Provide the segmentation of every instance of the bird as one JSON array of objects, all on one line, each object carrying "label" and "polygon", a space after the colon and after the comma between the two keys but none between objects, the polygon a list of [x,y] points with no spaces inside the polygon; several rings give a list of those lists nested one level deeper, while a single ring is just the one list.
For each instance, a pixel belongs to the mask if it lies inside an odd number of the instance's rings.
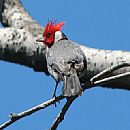
[{"label": "bird", "polygon": [[86,60],[85,56],[78,43],[73,42],[67,38],[67,37],[61,30],[62,26],[66,23],[64,21],[56,23],[58,22],[51,20],[46,24],[46,25],[42,35],[42,39],[38,39],[35,41],[39,42],[43,42],[41,43],[47,46],[46,51],[47,49],[46,53],[47,67],[49,74],[53,77],[56,82],[55,89],[53,95],[53,97],[56,97],[56,93],[57,87],[60,81],[63,81],[62,94],[65,97],[69,97],[82,95],[83,91],[79,78],[79,75],[83,72],[86,67]]}]

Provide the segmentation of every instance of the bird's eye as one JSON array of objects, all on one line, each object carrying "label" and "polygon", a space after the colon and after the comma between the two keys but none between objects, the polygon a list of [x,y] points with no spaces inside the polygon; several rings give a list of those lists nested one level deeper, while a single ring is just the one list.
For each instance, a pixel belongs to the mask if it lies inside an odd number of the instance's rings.
[{"label": "bird's eye", "polygon": [[49,38],[51,34],[52,33],[47,32],[46,34],[46,38]]}]

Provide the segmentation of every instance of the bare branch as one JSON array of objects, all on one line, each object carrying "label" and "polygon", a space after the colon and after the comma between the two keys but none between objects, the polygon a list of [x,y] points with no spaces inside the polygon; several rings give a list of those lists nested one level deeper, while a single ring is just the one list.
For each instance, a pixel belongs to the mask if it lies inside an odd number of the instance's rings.
[{"label": "bare branch", "polygon": [[87,83],[82,86],[84,89],[84,90],[86,89],[100,85],[101,86],[105,85],[105,87],[109,84],[113,84],[113,81],[121,81],[123,78],[123,80],[127,78],[127,77],[130,78],[130,72],[128,72],[120,74],[113,76],[111,76],[107,77],[107,76],[112,74],[113,72],[114,71],[121,68],[130,66],[130,63],[128,63],[122,62],[122,63],[112,66],[109,68],[104,70],[98,74],[94,76],[89,80],[91,81]]},{"label": "bare branch", "polygon": [[124,67],[126,67],[130,66],[130,63],[122,62],[116,65],[114,65],[109,68],[104,70],[98,74],[94,76],[94,77],[89,80],[92,82],[93,82],[100,79],[104,77],[106,77],[114,71]]},{"label": "bare branch", "polygon": [[11,119],[0,126],[0,130],[1,130],[9,126],[18,120],[22,118],[30,115],[42,109],[44,109],[49,106],[57,102],[58,101],[62,100],[63,99],[65,98],[62,96],[60,96],[55,98],[54,96],[54,98],[49,100],[45,102],[30,109],[22,112],[18,114],[13,114],[15,113],[10,114]]},{"label": "bare branch", "polygon": [[117,81],[119,79],[130,77],[130,72],[128,72],[114,76],[108,77],[94,82],[93,84],[94,86],[101,85],[101,86],[105,84],[111,83],[116,80]]},{"label": "bare branch", "polygon": [[73,102],[77,97],[78,96],[74,97],[67,98],[67,102],[66,103],[59,114],[58,115],[54,121],[50,129],[51,130],[56,130],[58,126],[64,119],[64,117],[67,111]]},{"label": "bare branch", "polygon": [[[44,72],[48,74],[46,63],[45,54],[46,56],[46,47],[41,44],[36,42],[35,37],[34,37],[29,33],[24,30],[26,29],[7,28],[5,29],[0,29],[0,35],[1,33],[0,40],[0,59],[2,60],[20,64],[23,65],[33,68],[36,71],[40,71]],[[129,52],[117,51],[109,51],[109,53],[108,54],[108,50],[100,50],[84,47],[83,50],[86,55],[87,61],[87,70],[86,70],[82,73],[82,77],[80,77],[81,83],[85,83],[90,82],[90,79],[95,75],[112,66],[111,65],[111,64],[116,65],[122,63],[122,61],[129,62],[130,60],[130,54]],[[121,78],[111,83],[105,84],[107,87],[114,88],[130,89],[130,78],[128,77],[126,78]],[[121,69],[119,69],[113,72],[110,76],[121,74],[126,72],[130,72],[130,67],[124,67]]]},{"label": "bare branch", "polygon": [[[10,115],[11,119],[11,120],[8,121],[1,125],[0,128],[1,129],[5,128],[12,124],[18,120],[26,116],[31,115],[31,114],[47,107],[51,105],[52,104],[56,103],[56,102],[66,98],[61,95],[61,96],[48,100],[48,101],[34,107],[30,109],[25,111],[18,114],[11,113]],[[84,85],[84,90],[87,88],[93,87],[99,85],[103,85],[109,83],[110,83],[115,80],[117,80],[121,78],[125,78],[129,76],[130,78],[130,72],[125,72],[127,73],[116,75],[117,76],[113,76],[99,80],[94,82],[95,83],[89,82],[89,84]],[[67,98],[67,102],[66,103],[59,114],[58,115],[54,121],[50,129],[51,130],[56,130],[56,129],[61,122],[62,122],[67,111],[72,103],[77,97],[78,96],[74,97]],[[107,74],[107,72],[112,73],[113,70],[118,68],[118,69],[122,67],[130,65],[128,64],[130,63],[126,64],[128,63],[124,63],[111,67],[111,70],[109,67],[108,69],[100,73],[101,75],[104,72]],[[97,75],[99,75],[98,73]],[[92,79],[94,79],[93,77]]]}]

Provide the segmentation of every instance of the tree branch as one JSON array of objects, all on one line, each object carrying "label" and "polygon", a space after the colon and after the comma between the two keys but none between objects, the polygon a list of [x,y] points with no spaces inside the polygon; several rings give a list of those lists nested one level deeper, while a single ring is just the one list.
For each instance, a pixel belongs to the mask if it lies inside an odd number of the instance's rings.
[{"label": "tree branch", "polygon": [[[1,125],[0,128],[1,129],[5,128],[12,124],[18,120],[26,116],[30,115],[35,112],[40,111],[38,110],[44,109],[52,104],[56,103],[56,102],[66,98],[61,95],[61,96],[48,100],[48,101],[34,107],[30,109],[25,111],[18,114],[12,113],[10,114],[11,120],[8,121]],[[75,97],[73,97],[67,98],[67,102],[66,103],[59,114],[58,115],[54,121],[50,129],[51,130],[56,130],[56,129],[58,126],[63,120],[66,113],[72,103],[77,97],[76,95]],[[98,80],[94,82],[88,82],[90,83],[83,86],[85,92],[86,87],[87,88],[94,87],[94,86],[106,84],[109,82],[110,84],[113,80],[117,80],[121,78],[125,78],[129,76],[130,76],[130,72],[125,72],[127,73],[116,75],[117,76],[113,76],[99,80]],[[96,76],[93,77],[97,77],[104,72],[107,74],[107,72],[112,73],[113,71],[113,70],[121,68],[125,66],[129,65],[129,63],[127,64],[128,63],[124,63],[117,65],[109,68]],[[90,78],[93,79],[95,78]]]},{"label": "tree branch", "polygon": [[116,65],[111,66],[111,67],[104,70],[98,74],[96,75],[92,78],[90,80],[92,83],[97,80],[104,78],[102,77],[107,77],[108,76],[113,72],[116,70],[117,70],[124,67],[130,67],[130,63],[122,62]]},{"label": "tree branch", "polygon": [[22,29],[12,28],[14,27],[10,28],[0,29],[0,60],[8,61],[9,62],[18,63],[18,64],[27,66],[32,68],[36,71],[42,71],[46,73],[46,74],[48,73],[46,64],[45,53],[45,46],[42,46],[41,43],[39,43],[35,42],[35,37],[34,37],[24,29]]},{"label": "tree branch", "polygon": [[[96,75],[108,68],[109,68],[114,65],[117,65],[123,62],[130,63],[130,52],[123,51],[119,50],[103,50],[91,48],[84,46],[80,45],[82,46],[80,46],[84,53],[86,57],[87,61],[87,68],[82,74],[80,78],[81,83],[88,84],[89,84],[91,78]],[[123,77],[113,81],[110,83],[105,83],[107,84],[100,86],[103,87],[114,88],[125,89],[130,90],[130,86],[129,81],[130,83],[130,77],[128,76],[123,78]],[[120,74],[127,73],[125,72],[130,72],[130,67],[128,66],[121,68],[111,73],[109,76],[114,76]]]},{"label": "tree branch", "polygon": [[[126,67],[130,66],[130,63],[122,62],[122,63],[115,65],[111,66],[111,67],[106,69],[94,76],[89,80],[91,81],[83,85],[82,86],[85,92],[85,88],[86,89],[100,85],[98,86],[105,86],[105,87],[109,84],[113,84],[114,80],[116,82],[129,78],[130,78],[130,72],[127,72],[113,76],[109,76],[114,72],[112,71],[115,71],[124,67]],[[115,86],[112,88],[116,88]],[[117,88],[119,88],[118,86]],[[125,89],[127,89],[126,87]]]},{"label": "tree branch", "polygon": [[[6,31],[6,37],[2,36],[0,44],[3,43],[1,46],[4,47],[0,50],[5,50],[6,53],[2,53],[0,59],[3,60],[28,66],[32,68],[37,71],[41,71],[47,73],[46,58],[45,60],[46,51],[46,47],[40,44],[36,43],[35,39],[37,38],[35,37],[39,37],[40,32],[42,31],[42,27],[34,20],[31,18],[22,5],[19,0],[4,0],[4,3],[2,15],[2,22],[4,26],[14,27],[19,29],[19,30],[15,32],[20,32],[20,29],[24,29],[26,33],[26,37],[28,37],[28,41],[26,42],[26,46],[24,40],[19,44],[19,42],[17,43],[18,38],[14,37],[16,39],[15,43],[13,38],[12,42],[10,38],[10,45],[15,44],[16,45],[12,47],[11,45],[12,49],[7,45],[8,41],[4,41],[3,39],[8,39],[9,35],[8,32],[9,30]],[[108,68],[112,65],[115,65],[122,62],[122,61],[129,62],[130,60],[130,52],[103,50],[95,49],[83,46],[81,46],[81,48],[85,54],[86,55],[87,63],[87,69],[81,74],[80,79],[81,83],[85,83],[89,82],[91,78],[95,75]],[[118,80],[116,80],[110,84],[106,84],[107,87],[115,88],[116,87],[126,89],[130,89],[130,79],[128,76],[127,78]],[[112,76],[130,71],[130,67],[125,67],[127,68],[119,69],[120,70],[114,72],[111,76]],[[20,47],[21,48],[20,44],[25,47],[24,48],[23,50],[19,49]],[[12,51],[12,50],[16,50],[16,46],[17,47],[19,51]],[[23,59],[21,62],[21,54]],[[25,50],[27,51],[22,51]],[[28,54],[30,55],[25,55]]]},{"label": "tree branch", "polygon": [[96,86],[101,85],[101,86],[105,84],[111,83],[116,80],[118,80],[124,78],[130,77],[130,72],[128,72],[114,76],[108,77],[94,82],[93,85]]},{"label": "tree branch", "polygon": [[24,117],[27,116],[28,116],[42,109],[44,109],[49,106],[57,102],[58,101],[62,100],[63,99],[65,98],[62,96],[60,96],[49,100],[45,102],[30,109],[22,112],[18,114],[13,114],[15,113],[10,114],[10,117],[11,119],[0,126],[0,130],[1,130],[8,127],[9,126],[18,120],[19,120]]},{"label": "tree branch", "polygon": [[8,27],[14,27],[19,29],[23,29],[23,28],[30,33],[35,37],[42,33],[43,30],[41,26],[30,16],[24,8],[22,4],[19,0],[4,0],[4,3],[1,21],[3,25],[3,26]]},{"label": "tree branch", "polygon": [[64,119],[64,117],[69,108],[73,102],[77,97],[78,96],[74,97],[67,98],[67,102],[66,103],[59,114],[58,115],[54,121],[50,129],[51,130],[56,130],[58,126]]}]

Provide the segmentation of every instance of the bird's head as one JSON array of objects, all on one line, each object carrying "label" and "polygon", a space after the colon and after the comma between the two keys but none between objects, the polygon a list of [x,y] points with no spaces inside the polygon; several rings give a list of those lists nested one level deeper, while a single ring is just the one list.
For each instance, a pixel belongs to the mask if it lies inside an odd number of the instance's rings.
[{"label": "bird's head", "polygon": [[52,21],[49,21],[46,25],[42,35],[43,37],[43,39],[42,40],[38,39],[36,40],[39,42],[43,42],[43,44],[47,45],[49,48],[56,42],[62,39],[64,38],[62,37],[66,37],[65,36],[61,30],[61,28],[65,23],[66,22],[62,22],[56,23]]}]

